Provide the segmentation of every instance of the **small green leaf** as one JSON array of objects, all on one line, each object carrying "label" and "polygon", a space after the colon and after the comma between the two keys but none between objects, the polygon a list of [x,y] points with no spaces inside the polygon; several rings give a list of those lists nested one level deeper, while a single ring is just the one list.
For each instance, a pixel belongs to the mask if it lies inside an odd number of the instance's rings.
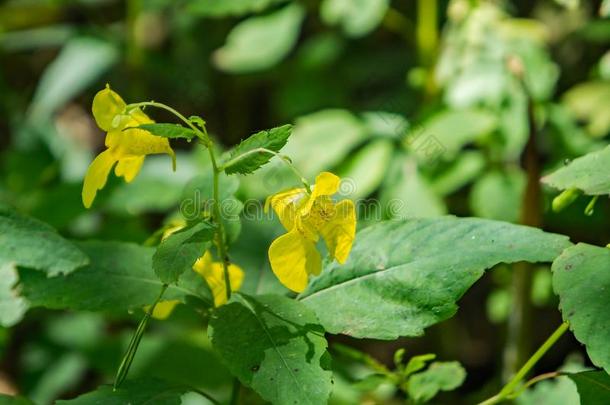
[{"label": "small green leaf", "polygon": [[[292,125],[285,125],[283,126],[261,131],[244,140],[234,148],[225,167],[225,173],[230,174],[238,173],[243,174],[252,173],[271,159],[273,155],[267,152],[262,151],[252,152],[259,148],[262,148],[277,152],[285,145],[292,132]],[[242,158],[236,159],[242,154],[251,153]]]},{"label": "small green leaf", "polygon": [[410,397],[416,402],[426,402],[433,398],[439,391],[450,391],[459,387],[464,381],[466,377],[466,372],[462,366],[457,362],[434,362],[424,371],[413,375],[408,382],[408,392]]},{"label": "small green leaf", "polygon": [[436,354],[422,354],[424,355],[413,356],[409,361],[405,367],[403,373],[402,373],[404,377],[408,377],[413,374],[425,368],[428,363],[436,358]]},{"label": "small green leaf", "polygon": [[17,292],[14,288],[18,281],[18,274],[16,269],[12,263],[0,263],[0,326],[7,327],[13,326],[20,321],[27,310],[28,306],[27,301],[21,297],[19,297]]},{"label": "small green leaf", "polygon": [[584,371],[586,372],[575,373],[566,375],[576,384],[580,400],[580,405],[602,405],[610,403],[610,377],[605,371]]},{"label": "small green leaf", "polygon": [[214,236],[214,226],[206,221],[202,221],[194,225],[181,230],[172,234],[160,243],[154,255],[152,265],[156,275],[166,284],[176,283],[184,272],[191,269],[198,258],[202,256],[207,249]]},{"label": "small green leaf", "polygon": [[307,404],[316,405],[326,403],[331,391],[331,372],[324,370],[320,364],[322,356],[326,353],[327,342],[313,312],[297,301],[285,297],[273,295],[262,295],[255,298],[241,294],[235,294],[233,301],[217,309],[210,322],[208,332],[213,345],[230,371],[245,385],[251,387],[264,399],[275,404]]},{"label": "small green leaf", "polygon": [[119,388],[114,391],[112,386],[108,385],[101,386],[96,390],[82,395],[72,400],[61,400],[56,402],[57,405],[83,405],[100,404],[109,405],[142,404],[179,405],[183,403],[182,400],[183,395],[193,391],[191,388],[178,384],[155,379],[140,379],[136,380],[127,381]]},{"label": "small green leaf", "polygon": [[72,243],[62,237],[50,226],[33,218],[22,215],[7,206],[0,205],[0,264],[13,263],[17,266],[30,268],[43,271],[50,277],[56,276],[60,274],[68,274],[85,265],[89,262],[89,258]]},{"label": "small green leaf", "polygon": [[501,222],[476,218],[440,217],[436,218],[381,222],[358,232],[348,260],[342,265],[330,261],[320,276],[314,279],[299,299],[315,311],[321,323],[329,333],[341,333],[360,338],[394,339],[400,336],[419,336],[428,327],[453,316],[457,310],[456,302],[488,269],[500,263],[510,263],[522,261],[537,262],[551,262],[567,247],[571,245],[566,236],[542,232],[538,229]]},{"label": "small green leaf", "polygon": [[567,165],[560,168],[554,172],[542,178],[542,181],[550,186],[560,190],[577,189],[582,191],[588,195],[601,195],[610,194],[610,153],[610,145],[605,148],[585,155],[574,160]]},{"label": "small green leaf", "polygon": [[591,361],[596,365],[610,372],[610,352],[607,347],[610,340],[610,313],[607,309],[610,305],[610,249],[581,243],[565,250],[554,262],[552,266],[553,276],[553,287],[560,300],[560,307],[564,320],[568,321],[576,339],[585,345]]},{"label": "small green leaf", "polygon": [[[130,243],[112,242],[82,242],[77,245],[91,257],[91,264],[78,271],[63,277],[56,277],[49,279],[41,272],[29,269],[19,269],[21,295],[26,298],[32,307],[41,306],[53,309],[67,309],[89,311],[120,312],[142,308],[153,303],[158,296],[163,283],[157,278],[152,269],[152,259],[155,249]],[[212,302],[211,294],[204,280],[194,270],[184,274],[176,285],[169,285],[163,299],[185,302],[191,297],[201,300],[209,306]]]},{"label": "small green leaf", "polygon": [[295,2],[271,14],[249,18],[235,26],[229,34],[225,45],[214,53],[213,59],[217,67],[224,71],[232,73],[244,73],[264,70],[277,64],[291,51],[297,41],[300,30],[301,23],[305,15],[303,7]]},{"label": "small green leaf", "polygon": [[182,126],[183,125],[168,123],[150,123],[139,125],[137,128],[147,131],[156,136],[173,139],[177,139],[179,138],[186,139],[189,141],[197,137],[197,133],[193,129]]}]

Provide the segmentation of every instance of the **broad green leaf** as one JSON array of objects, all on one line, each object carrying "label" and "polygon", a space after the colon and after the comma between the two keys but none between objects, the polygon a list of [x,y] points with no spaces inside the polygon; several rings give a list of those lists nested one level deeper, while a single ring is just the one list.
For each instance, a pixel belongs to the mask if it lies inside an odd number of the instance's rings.
[{"label": "broad green leaf", "polygon": [[571,244],[566,236],[542,232],[538,229],[477,218],[442,217],[407,221],[387,221],[368,227],[358,233],[350,256],[344,265],[329,262],[320,276],[314,279],[307,290],[300,297],[301,301],[314,310],[326,330],[331,333],[341,333],[360,338],[394,339],[400,336],[419,336],[428,327],[451,317],[457,310],[456,301],[483,275],[485,270],[498,264],[523,261],[536,262],[550,262]]},{"label": "broad green leaf", "polygon": [[576,339],[585,345],[591,361],[596,365],[610,372],[610,352],[607,345],[610,340],[610,330],[607,326],[610,322],[610,314],[608,310],[610,301],[610,249],[580,243],[565,250],[553,263],[553,287],[560,300],[560,308],[564,320],[568,321]]},{"label": "broad green leaf", "polygon": [[472,213],[478,217],[500,220],[508,222],[518,222],[523,196],[526,184],[526,177],[524,172],[516,168],[504,171],[490,171],[479,178],[474,184],[469,196]]},{"label": "broad green leaf", "polygon": [[[77,245],[91,257],[91,265],[67,276],[48,279],[39,272],[28,269],[19,269],[21,295],[33,306],[41,306],[53,309],[66,309],[90,311],[121,312],[140,308],[153,303],[158,296],[163,283],[158,279],[152,269],[152,259],[155,249],[129,243],[113,242],[84,242]],[[185,302],[191,297],[198,298],[211,306],[211,293],[202,278],[192,270],[183,275],[177,285],[172,284],[167,289],[163,299]]]},{"label": "broad green leaf", "polygon": [[462,366],[457,362],[434,362],[424,371],[412,375],[408,382],[408,389],[409,397],[413,399],[416,403],[422,402],[426,402],[433,398],[439,391],[450,391],[459,387],[464,381],[466,377],[466,372]]},{"label": "broad green leaf", "polygon": [[[269,162],[273,155],[267,152],[255,150],[259,148],[262,148],[277,152],[284,147],[292,132],[292,125],[285,125],[283,126],[261,131],[245,139],[233,149],[224,170],[228,174],[232,174],[236,173],[245,174],[252,173],[263,165]],[[240,156],[246,154],[242,159],[236,159]]]},{"label": "broad green leaf", "polygon": [[212,17],[239,16],[250,13],[257,13],[262,11],[274,4],[284,2],[287,0],[225,0],[221,1],[215,0],[188,0],[188,9],[190,13]]},{"label": "broad green leaf", "polygon": [[375,29],[381,22],[384,17],[389,6],[390,0],[324,0],[321,5],[320,10],[322,19],[326,24],[333,25],[341,25],[342,29],[348,36],[357,37],[365,35]]},{"label": "broad green leaf", "polygon": [[447,110],[434,115],[420,126],[415,128],[410,132],[405,141],[412,151],[417,152],[419,148],[425,147],[427,141],[434,140],[442,149],[442,157],[445,161],[453,159],[462,147],[490,133],[497,128],[498,122],[494,114],[488,111],[476,109],[465,109],[463,110]]},{"label": "broad green leaf", "polygon": [[202,256],[207,249],[214,236],[215,228],[212,224],[206,221],[202,221],[194,225],[178,231],[172,234],[162,241],[158,247],[153,257],[152,267],[160,280],[167,284],[176,283],[184,272],[191,269],[198,258]]},{"label": "broad green leaf", "polygon": [[180,138],[190,140],[197,137],[197,133],[193,129],[182,126],[183,125],[168,123],[153,123],[149,124],[143,124],[138,126],[138,128],[145,130],[149,132],[154,135],[158,136],[172,139],[176,139]]},{"label": "broad green leaf", "polygon": [[593,152],[578,158],[569,163],[569,164],[542,178],[543,182],[557,189],[563,190],[575,188],[580,190],[589,195],[599,195],[610,194],[610,145],[602,150]]},{"label": "broad green leaf", "polygon": [[303,7],[296,3],[291,3],[280,10],[268,15],[252,17],[236,25],[227,37],[226,44],[213,54],[213,59],[217,67],[224,71],[232,73],[244,73],[264,70],[277,64],[290,52],[296,43],[300,30],[301,23],[305,14]]},{"label": "broad green leaf", "polygon": [[194,390],[179,384],[164,381],[155,379],[140,379],[138,380],[126,380],[119,389],[113,390],[112,385],[103,385],[96,390],[82,395],[72,400],[64,400],[56,401],[57,405],[89,405],[96,404],[113,405],[136,404],[182,405],[182,396]]},{"label": "broad green leaf", "polygon": [[209,336],[215,348],[228,368],[243,384],[252,388],[264,399],[275,404],[310,404],[315,405],[327,402],[331,389],[331,372],[323,370],[320,363],[322,357],[326,352],[327,342],[313,312],[297,301],[285,297],[273,295],[261,295],[256,298],[236,293],[233,301],[217,309],[209,324]]},{"label": "broad green leaf", "polygon": [[72,243],[64,239],[50,226],[33,218],[22,215],[8,207],[0,205],[0,264],[11,263],[17,266],[30,268],[43,271],[50,277],[70,273],[87,264],[89,260],[85,254]]},{"label": "broad green leaf", "polygon": [[587,371],[573,374],[568,374],[568,377],[575,382],[580,398],[580,405],[603,405],[610,402],[610,375],[603,371]]},{"label": "broad green leaf", "polygon": [[28,304],[26,300],[18,296],[18,292],[14,289],[18,281],[18,274],[16,269],[12,263],[0,263],[0,326],[5,327],[9,327],[14,325],[20,321],[27,310]]},{"label": "broad green leaf", "polygon": [[372,194],[379,186],[386,175],[393,151],[394,147],[390,141],[386,140],[377,140],[366,145],[361,149],[355,153],[337,173],[342,179],[342,185],[339,190],[342,195],[347,198],[357,199],[366,197]]},{"label": "broad green leaf", "polygon": [[395,139],[399,139],[406,135],[409,128],[409,122],[401,115],[383,111],[370,111],[362,114],[362,119],[365,126],[366,126],[367,132],[374,136]]},{"label": "broad green leaf", "polygon": [[56,58],[45,71],[38,84],[30,109],[28,118],[32,122],[47,119],[66,103],[79,94],[94,82],[98,77],[118,60],[119,52],[113,44],[99,39],[86,37],[78,37],[70,40],[62,49]]}]

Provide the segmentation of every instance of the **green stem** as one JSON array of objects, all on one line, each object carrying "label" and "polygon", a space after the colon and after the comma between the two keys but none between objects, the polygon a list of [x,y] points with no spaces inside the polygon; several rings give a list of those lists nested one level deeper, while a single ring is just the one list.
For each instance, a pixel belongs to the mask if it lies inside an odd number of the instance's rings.
[{"label": "green stem", "polygon": [[416,35],[420,60],[420,64],[425,67],[429,67],[433,62],[438,43],[437,21],[438,17],[438,5],[437,0],[418,0],[417,5],[417,20]]},{"label": "green stem", "polygon": [[113,388],[114,390],[118,389],[125,379],[128,373],[145,330],[156,306],[160,301],[166,290],[169,285],[164,284],[159,295],[153,304],[148,309],[139,324],[129,344],[126,352],[117,371]]},{"label": "green stem", "polygon": [[219,175],[222,171],[218,167],[212,146],[208,148],[213,171],[213,217],[218,227],[218,231],[216,237],[217,247],[219,256],[222,262],[226,289],[226,295],[228,301],[231,296],[231,286],[228,265],[229,260],[225,245],[225,232],[220,207],[219,184]]},{"label": "green stem", "polygon": [[569,328],[569,324],[564,321],[536,351],[519,370],[514,376],[501,390],[498,394],[480,403],[479,405],[491,405],[496,404],[510,397],[514,393],[516,388],[525,377],[537,363]]},{"label": "green stem", "polygon": [[237,405],[239,401],[239,394],[241,386],[239,380],[236,378],[234,378],[232,388],[231,396],[229,404],[232,405]]},{"label": "green stem", "polygon": [[259,153],[266,153],[271,154],[277,157],[290,168],[303,184],[308,192],[312,191],[309,183],[294,166],[291,162],[289,158],[274,151],[264,148],[255,148],[233,158],[229,160],[217,169],[221,172],[225,170],[228,167],[234,164],[248,156]]}]

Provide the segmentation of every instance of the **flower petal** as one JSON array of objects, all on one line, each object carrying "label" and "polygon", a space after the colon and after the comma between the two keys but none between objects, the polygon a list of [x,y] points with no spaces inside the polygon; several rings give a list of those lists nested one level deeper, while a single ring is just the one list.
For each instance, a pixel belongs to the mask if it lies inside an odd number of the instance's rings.
[{"label": "flower petal", "polygon": [[270,205],[279,217],[281,223],[288,231],[294,228],[296,214],[298,209],[303,202],[303,198],[307,196],[305,189],[301,188],[296,188],[278,193],[267,198],[265,205],[265,212],[267,212]]},{"label": "flower petal", "polygon": [[120,177],[124,177],[126,182],[130,182],[136,177],[140,170],[145,158],[144,156],[135,157],[123,158],[119,160],[117,165],[115,168],[115,174]]},{"label": "flower petal", "polygon": [[339,187],[340,183],[340,178],[332,173],[328,172],[322,172],[316,177],[316,181],[309,199],[304,207],[302,211],[303,215],[307,215],[311,209],[315,201],[319,198],[323,196],[330,196],[336,193]]},{"label": "flower petal", "polygon": [[93,101],[92,110],[97,125],[102,129],[109,132],[112,128],[112,124],[116,116],[124,112],[126,104],[118,94],[110,89],[109,85],[106,85],[106,88],[98,92],[95,96]]},{"label": "flower petal", "polygon": [[87,208],[91,207],[96,195],[97,191],[101,189],[105,186],[109,172],[117,161],[110,150],[106,150],[96,157],[89,167],[84,179],[82,194],[82,200],[85,207]]},{"label": "flower petal", "polygon": [[[181,302],[178,300],[168,300],[166,301],[162,301],[158,303],[154,308],[152,313],[152,317],[159,320],[165,320],[170,316],[174,309],[176,305]],[[146,306],[143,310],[148,311],[150,306]]]},{"label": "flower petal", "polygon": [[[214,297],[214,303],[216,307],[223,305],[227,302],[226,291],[226,285],[224,277],[224,269],[222,263],[218,262],[212,262],[211,254],[207,251],[200,259],[198,259],[193,268],[196,272],[204,277]],[[234,264],[230,264],[228,267],[229,277],[232,291],[238,291],[242,284],[244,277],[244,271],[238,266]]]},{"label": "flower petal", "polygon": [[351,250],[353,242],[355,237],[356,223],[355,207],[353,201],[349,200],[344,200],[335,205],[335,213],[332,219],[319,230],[325,242],[331,256],[335,258],[338,262],[343,264],[347,259]]},{"label": "flower petal", "polygon": [[308,283],[308,274],[318,275],[321,270],[321,258],[313,243],[304,237],[297,229],[293,230],[277,238],[271,245],[268,253],[272,269],[275,274],[283,285],[296,292],[300,292],[304,290]]}]

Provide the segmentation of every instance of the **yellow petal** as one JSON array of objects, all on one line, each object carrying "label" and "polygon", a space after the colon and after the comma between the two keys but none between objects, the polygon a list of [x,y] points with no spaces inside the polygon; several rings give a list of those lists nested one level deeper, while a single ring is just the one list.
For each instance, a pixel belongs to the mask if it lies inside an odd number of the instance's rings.
[{"label": "yellow petal", "polygon": [[304,188],[295,188],[293,189],[278,193],[267,198],[265,205],[265,212],[267,212],[269,206],[271,206],[279,218],[283,226],[289,231],[293,228],[297,211],[303,202],[305,197],[308,196]]},{"label": "yellow petal", "polygon": [[115,174],[120,177],[124,177],[126,182],[130,182],[136,177],[140,170],[144,161],[145,156],[140,156],[136,157],[132,157],[122,158],[118,163],[115,169]]},{"label": "yellow petal", "polygon": [[[218,262],[212,262],[211,254],[207,251],[200,259],[199,258],[193,267],[195,271],[204,277],[214,297],[214,303],[216,307],[223,305],[227,302],[226,291],[226,285],[224,277],[224,269],[222,263]],[[229,277],[232,291],[238,291],[242,284],[244,277],[244,272],[240,267],[234,264],[230,264],[228,267]]]},{"label": "yellow petal", "polygon": [[322,172],[316,177],[316,181],[314,186],[309,200],[305,206],[303,210],[303,214],[307,214],[316,200],[317,199],[323,196],[330,196],[336,193],[339,187],[340,183],[340,178],[332,173],[328,172]]},{"label": "yellow petal", "polygon": [[101,189],[105,186],[107,179],[109,173],[116,161],[115,158],[110,150],[106,150],[96,157],[89,167],[84,179],[82,194],[82,200],[85,207],[89,208],[92,204],[95,198],[97,191]]},{"label": "yellow petal", "polygon": [[107,85],[106,88],[98,92],[95,96],[93,101],[92,110],[96,123],[102,129],[109,132],[112,128],[112,124],[116,116],[124,112],[126,105],[122,98]]},{"label": "yellow petal", "polygon": [[351,250],[353,242],[355,237],[356,223],[355,207],[353,201],[349,200],[344,200],[335,205],[335,213],[331,220],[326,223],[320,230],[321,235],[325,241],[326,245],[331,256],[335,258],[340,263],[344,263],[347,259]]},{"label": "yellow petal", "polygon": [[[156,319],[163,320],[167,319],[173,311],[176,305],[181,302],[178,300],[170,300],[166,301],[162,301],[156,304],[152,313],[152,317]],[[146,311],[150,310],[150,306],[147,306],[143,309]]]},{"label": "yellow petal", "polygon": [[291,231],[277,238],[270,246],[268,254],[272,269],[275,274],[283,285],[296,292],[300,292],[304,290],[308,283],[308,274],[318,275],[321,270],[321,258],[313,243],[306,238],[295,228]]}]

